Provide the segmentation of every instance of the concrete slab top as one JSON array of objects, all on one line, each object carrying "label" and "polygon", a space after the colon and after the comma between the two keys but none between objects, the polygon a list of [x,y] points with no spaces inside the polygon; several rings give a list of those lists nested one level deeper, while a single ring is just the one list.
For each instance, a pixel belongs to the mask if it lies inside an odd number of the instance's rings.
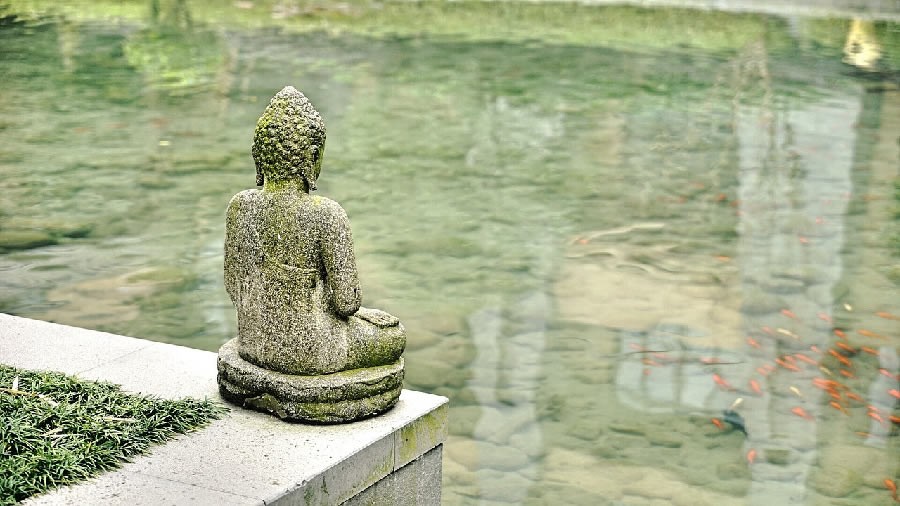
[{"label": "concrete slab top", "polygon": [[[78,485],[63,488],[28,500],[25,504],[263,504],[339,504],[445,441],[447,433],[447,398],[404,389],[396,407],[380,416],[348,424],[322,426],[285,423],[275,417],[234,407],[229,414],[205,428],[154,448],[149,455],[136,458],[119,470]],[[0,313],[0,363],[26,369],[55,370],[87,379],[104,380],[122,385],[126,391],[168,398],[190,397],[209,398],[223,402],[217,393],[215,353],[17,317]]]}]

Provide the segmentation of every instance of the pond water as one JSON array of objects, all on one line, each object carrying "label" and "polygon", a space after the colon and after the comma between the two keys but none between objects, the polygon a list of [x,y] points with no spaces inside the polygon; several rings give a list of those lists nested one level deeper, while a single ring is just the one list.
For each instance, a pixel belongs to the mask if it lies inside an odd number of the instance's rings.
[{"label": "pond water", "polygon": [[144,2],[7,2],[0,13],[0,311],[214,351],[235,333],[235,315],[222,283],[224,210],[231,196],[255,183],[249,148],[256,120],[271,96],[288,83],[307,93],[329,127],[320,191],[345,206],[353,225],[365,305],[398,314],[409,332],[406,386],[450,397],[450,436],[444,450],[444,504],[728,505],[735,504],[893,505],[888,479],[900,483],[900,406],[900,26],[895,22],[656,9],[501,3],[382,4],[172,0]]}]

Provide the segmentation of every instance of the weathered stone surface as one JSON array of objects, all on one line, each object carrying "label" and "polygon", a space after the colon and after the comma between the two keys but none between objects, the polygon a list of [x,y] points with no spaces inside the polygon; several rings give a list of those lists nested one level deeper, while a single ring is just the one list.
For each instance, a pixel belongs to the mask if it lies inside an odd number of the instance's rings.
[{"label": "weathered stone surface", "polygon": [[361,296],[349,220],[343,208],[333,200],[310,194],[320,173],[324,151],[325,127],[321,117],[303,94],[289,85],[276,94],[257,123],[252,150],[257,172],[256,183],[264,188],[241,191],[231,199],[226,215],[225,260],[225,286],[237,310],[238,337],[220,350],[219,381],[223,396],[248,407],[268,411],[286,419],[320,422],[344,422],[379,413],[392,407],[400,393],[406,332],[397,318],[383,311],[361,307]]},{"label": "weathered stone surface", "polygon": [[888,450],[880,448],[847,444],[832,444],[820,450],[819,459],[819,468],[823,470],[832,469],[840,469],[855,473],[862,479],[863,483],[870,487],[877,488],[883,487],[883,477],[893,475],[900,466],[895,454]]},{"label": "weathered stone surface", "polygon": [[264,369],[244,360],[239,356],[237,339],[232,339],[219,350],[218,363],[218,379],[220,391],[223,397],[230,401],[248,408],[271,413],[286,420],[320,423],[337,423],[355,420],[384,412],[395,405],[402,387],[403,373],[403,358],[390,365],[358,369],[322,375],[295,375],[280,373]]}]

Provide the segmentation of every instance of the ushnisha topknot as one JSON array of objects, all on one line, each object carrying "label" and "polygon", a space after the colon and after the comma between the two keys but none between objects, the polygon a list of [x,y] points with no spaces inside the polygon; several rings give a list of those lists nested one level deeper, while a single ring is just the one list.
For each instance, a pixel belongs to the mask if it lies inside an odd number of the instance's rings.
[{"label": "ushnisha topknot", "polygon": [[315,190],[323,155],[326,132],[324,121],[304,94],[291,86],[286,86],[274,96],[258,121],[256,127],[251,151],[256,167],[256,184],[261,187],[266,180],[277,181],[303,177],[310,190]]}]

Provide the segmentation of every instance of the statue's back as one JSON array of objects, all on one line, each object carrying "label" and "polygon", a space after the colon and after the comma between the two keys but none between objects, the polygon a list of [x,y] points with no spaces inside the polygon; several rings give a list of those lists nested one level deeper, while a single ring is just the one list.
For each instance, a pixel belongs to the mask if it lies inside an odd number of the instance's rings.
[{"label": "statue's back", "polygon": [[[323,237],[321,223],[329,221],[319,214],[328,212],[329,206],[321,205],[320,198],[307,195],[269,193],[257,190],[249,190],[236,195],[229,209],[229,224],[226,233],[226,251],[234,251],[236,258],[226,259],[240,274],[237,297],[232,296],[238,311],[238,330],[244,358],[259,365],[289,373],[309,373],[340,369],[345,359],[345,325],[330,311],[331,292],[322,258]],[[279,353],[272,353],[272,347],[279,348]]]}]

